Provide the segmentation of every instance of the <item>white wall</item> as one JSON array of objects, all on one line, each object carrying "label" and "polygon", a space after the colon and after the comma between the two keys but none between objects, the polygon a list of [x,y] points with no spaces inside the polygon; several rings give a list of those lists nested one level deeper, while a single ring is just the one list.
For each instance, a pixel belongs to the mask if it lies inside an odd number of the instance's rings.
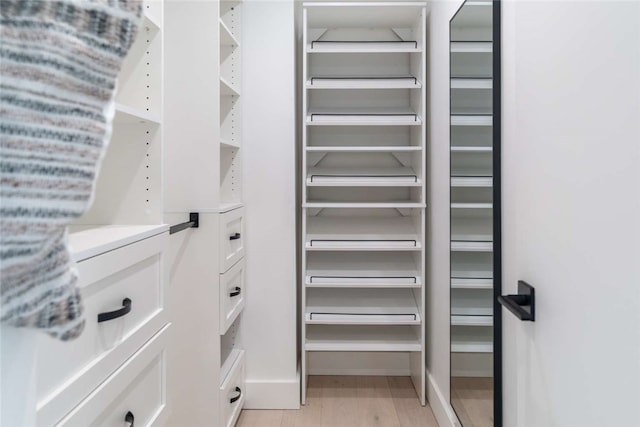
[{"label": "white wall", "polygon": [[503,167],[504,293],[514,293],[517,279],[524,279],[536,287],[536,323],[521,322],[504,311],[504,426],[614,426],[619,427],[637,425],[640,385],[640,3],[636,1],[509,1],[504,3],[503,54]]},{"label": "white wall", "polygon": [[449,182],[450,178],[449,163],[449,21],[463,2],[460,0],[432,2],[427,28],[428,50],[427,86],[428,110],[427,136],[428,140],[427,161],[427,210],[428,214],[427,223],[428,244],[427,257],[426,331],[427,339],[427,398],[441,427],[452,425],[456,418],[449,403],[450,389],[450,276],[449,236],[450,205]]},{"label": "white wall", "polygon": [[243,317],[243,340],[246,348],[247,408],[299,408],[299,379],[297,375],[296,294],[296,265],[295,118],[295,40],[293,0],[268,1],[264,0],[251,0],[243,2],[244,28],[241,44],[243,49],[243,132],[244,198],[246,209],[246,304]]}]

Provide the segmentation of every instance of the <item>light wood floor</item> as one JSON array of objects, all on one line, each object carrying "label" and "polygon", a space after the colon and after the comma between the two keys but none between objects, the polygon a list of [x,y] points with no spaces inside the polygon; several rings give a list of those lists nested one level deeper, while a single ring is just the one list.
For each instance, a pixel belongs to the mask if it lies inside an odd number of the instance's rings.
[{"label": "light wood floor", "polygon": [[493,379],[489,378],[451,377],[451,402],[461,422],[464,427],[493,427],[494,423],[493,414]]},{"label": "light wood floor", "polygon": [[438,425],[429,406],[421,407],[410,379],[405,377],[353,376],[313,376],[308,379],[307,404],[299,410],[243,410],[236,427],[414,427],[437,427]]}]

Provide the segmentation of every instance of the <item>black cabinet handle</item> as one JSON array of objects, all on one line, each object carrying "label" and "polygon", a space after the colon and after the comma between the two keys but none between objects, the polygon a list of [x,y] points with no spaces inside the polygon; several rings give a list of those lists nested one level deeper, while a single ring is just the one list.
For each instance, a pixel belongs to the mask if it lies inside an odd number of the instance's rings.
[{"label": "black cabinet handle", "polygon": [[242,395],[242,390],[238,387],[236,387],[235,390],[235,392],[239,393],[238,395],[233,397],[230,399],[230,403],[232,404],[240,399]]},{"label": "black cabinet handle", "polygon": [[130,411],[125,415],[125,419],[126,427],[134,427],[134,414]]},{"label": "black cabinet handle", "polygon": [[230,292],[229,295],[230,297],[234,297],[240,295],[241,293],[241,289],[240,287],[236,287],[235,286],[234,291]]},{"label": "black cabinet handle", "polygon": [[231,240],[236,240],[240,239],[241,235],[240,233],[236,233],[232,235],[228,238]]},{"label": "black cabinet handle", "polygon": [[523,281],[518,281],[518,294],[514,295],[506,295],[498,297],[498,302],[506,308],[522,321],[535,321],[535,289],[527,283]]},{"label": "black cabinet handle", "polygon": [[98,314],[98,323],[115,319],[123,316],[127,314],[131,311],[132,306],[132,302],[130,298],[125,298],[122,302],[122,308],[118,310]]}]

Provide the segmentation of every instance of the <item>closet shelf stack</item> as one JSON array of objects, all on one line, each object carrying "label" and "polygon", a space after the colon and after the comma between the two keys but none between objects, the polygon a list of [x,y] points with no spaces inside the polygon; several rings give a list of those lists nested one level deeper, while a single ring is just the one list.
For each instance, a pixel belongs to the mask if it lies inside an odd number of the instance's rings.
[{"label": "closet shelf stack", "polygon": [[426,6],[425,2],[397,2],[341,3],[303,3],[303,74],[301,84],[303,92],[302,132],[303,136],[302,191],[303,224],[302,243],[302,401],[306,399],[306,380],[311,370],[309,352],[405,352],[414,385],[423,405],[425,400],[424,288],[425,184],[425,26]]},{"label": "closet shelf stack", "polygon": [[[492,201],[493,181],[493,120],[492,93],[493,87],[491,26],[492,2],[468,0],[464,13],[456,16],[455,23],[451,28],[451,78],[450,82],[451,96],[451,272],[451,350],[454,358],[458,357],[461,362],[452,365],[463,366],[475,375],[490,376],[491,362],[484,357],[493,353],[493,205]],[[466,372],[451,372],[455,376],[468,376]]]}]

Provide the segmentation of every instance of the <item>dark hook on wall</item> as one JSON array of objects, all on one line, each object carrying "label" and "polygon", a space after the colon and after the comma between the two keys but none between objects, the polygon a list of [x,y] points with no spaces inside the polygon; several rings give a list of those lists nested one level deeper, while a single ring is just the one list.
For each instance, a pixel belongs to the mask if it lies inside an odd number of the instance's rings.
[{"label": "dark hook on wall", "polygon": [[189,228],[199,228],[199,212],[191,212],[189,215],[189,221],[175,225],[171,226],[169,230],[169,235],[174,234]]}]

